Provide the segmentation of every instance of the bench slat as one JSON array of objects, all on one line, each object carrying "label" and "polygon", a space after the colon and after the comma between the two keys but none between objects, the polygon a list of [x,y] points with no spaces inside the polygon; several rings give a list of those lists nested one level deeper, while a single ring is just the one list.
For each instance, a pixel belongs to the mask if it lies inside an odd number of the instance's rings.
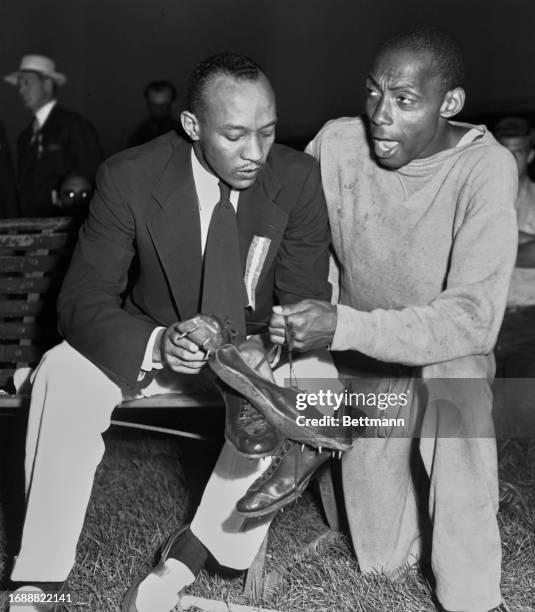
[{"label": "bench slat", "polygon": [[62,233],[42,234],[22,234],[0,235],[0,248],[29,249],[57,249],[66,245],[68,241],[72,239],[69,234]]},{"label": "bench slat", "polygon": [[56,256],[27,255],[23,256],[0,256],[0,270],[5,273],[18,272],[26,272],[39,271],[46,272],[53,271],[57,273],[60,257]]},{"label": "bench slat", "polygon": [[[166,407],[167,408],[186,408],[212,406],[223,406],[222,398],[214,393],[184,394],[178,393],[171,393],[145,398],[136,399],[124,401],[115,407],[121,409]],[[7,407],[19,407],[29,400],[29,396],[20,395],[0,394],[0,408]]]},{"label": "bench slat", "polygon": [[0,409],[13,408],[19,408],[29,402],[29,397],[7,394],[3,394],[3,392],[0,396]]},{"label": "bench slat", "polygon": [[45,293],[49,289],[51,282],[50,277],[0,277],[0,295],[4,294]]},{"label": "bench slat", "polygon": [[3,233],[9,230],[27,231],[31,230],[44,231],[50,231],[67,229],[72,226],[73,220],[71,217],[52,217],[50,218],[28,218],[6,219],[0,219],[0,232]]},{"label": "bench slat", "polygon": [[6,301],[0,301],[0,316],[10,316],[14,317],[35,316],[41,312],[43,306],[43,302],[39,301],[13,300],[8,300]]},{"label": "bench slat", "polygon": [[42,352],[39,348],[34,346],[6,345],[2,345],[0,348],[0,362],[17,362],[30,363],[39,361]]},{"label": "bench slat", "polygon": [[2,340],[7,339],[25,339],[34,338],[42,334],[43,330],[39,326],[34,323],[16,322],[10,322],[8,323],[0,322],[0,337]]}]

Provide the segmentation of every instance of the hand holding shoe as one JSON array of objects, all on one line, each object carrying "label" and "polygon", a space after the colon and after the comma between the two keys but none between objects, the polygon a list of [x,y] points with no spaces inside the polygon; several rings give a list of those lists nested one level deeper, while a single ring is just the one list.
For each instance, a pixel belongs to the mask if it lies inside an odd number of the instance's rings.
[{"label": "hand holding shoe", "polygon": [[153,362],[162,363],[175,372],[190,374],[197,374],[204,366],[209,355],[220,346],[231,341],[231,333],[220,320],[214,316],[199,314],[192,318],[173,324],[160,332],[154,345],[153,354]]}]

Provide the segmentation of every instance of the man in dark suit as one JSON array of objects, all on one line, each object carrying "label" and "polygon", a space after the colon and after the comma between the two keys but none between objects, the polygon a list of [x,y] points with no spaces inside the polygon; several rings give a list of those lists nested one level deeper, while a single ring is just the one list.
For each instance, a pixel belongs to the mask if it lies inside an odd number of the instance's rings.
[{"label": "man in dark suit", "polygon": [[[99,170],[94,198],[59,299],[60,327],[66,341],[49,351],[42,360],[34,379],[27,440],[27,509],[21,547],[11,578],[24,584],[65,581],[75,561],[75,553],[95,472],[104,450],[101,434],[109,425],[112,410],[125,394],[134,395],[150,380],[144,394],[165,391],[161,379],[167,372],[192,382],[205,374],[206,353],[183,332],[190,318],[199,312],[212,313],[207,299],[214,287],[207,285],[208,264],[216,250],[212,236],[217,229],[212,222],[224,204],[237,230],[236,256],[241,286],[237,292],[239,320],[232,322],[238,333],[257,334],[267,329],[274,303],[290,304],[303,298],[330,299],[330,286],[327,280],[329,231],[318,167],[311,157],[274,143],[276,118],[274,93],[264,73],[253,61],[236,54],[219,54],[201,62],[190,78],[188,111],[181,113],[182,124],[193,145],[171,133],[110,158]],[[226,442],[190,529],[174,536],[159,567],[164,571],[152,573],[129,597],[125,610],[170,611],[178,601],[178,591],[192,581],[210,552],[221,564],[243,570],[249,566],[269,526],[269,519],[246,527],[235,510],[235,502],[268,465],[270,458],[246,458]],[[217,262],[220,276],[231,279],[231,253]],[[138,272],[127,282],[135,258]]]},{"label": "man in dark suit", "polygon": [[79,114],[61,107],[56,101],[57,89],[66,83],[66,76],[56,71],[54,62],[50,58],[40,55],[25,55],[22,60],[19,70],[5,77],[8,83],[17,87],[24,104],[33,113],[33,120],[21,133],[18,140],[18,185],[21,214],[28,217],[51,216],[58,214],[58,209],[53,205],[52,192],[59,187],[60,182],[67,173],[76,173],[93,183],[97,168],[103,158],[102,151],[96,131],[90,122]]}]

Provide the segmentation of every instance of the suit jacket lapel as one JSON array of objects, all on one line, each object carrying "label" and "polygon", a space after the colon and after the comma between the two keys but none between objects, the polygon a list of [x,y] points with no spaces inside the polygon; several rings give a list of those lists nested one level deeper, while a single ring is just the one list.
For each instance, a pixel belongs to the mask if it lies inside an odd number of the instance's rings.
[{"label": "suit jacket lapel", "polygon": [[61,126],[61,122],[63,113],[62,108],[56,103],[51,110],[45,122],[41,128],[41,132],[46,140],[48,140],[53,137],[57,135],[60,130]]},{"label": "suit jacket lapel", "polygon": [[270,165],[266,164],[254,185],[240,194],[237,213],[240,242],[240,254],[243,271],[245,269],[248,253],[254,236],[263,236],[270,239],[270,246],[259,277],[260,282],[271,264],[277,252],[288,218],[287,213],[276,204],[276,197],[281,188],[280,183],[272,171]]},{"label": "suit jacket lapel", "polygon": [[147,225],[162,265],[169,281],[169,285],[181,318],[188,318],[198,312],[201,283],[201,274],[202,264],[199,209],[191,167],[191,147],[180,143],[174,150],[153,192],[153,196],[159,205],[148,220]]}]

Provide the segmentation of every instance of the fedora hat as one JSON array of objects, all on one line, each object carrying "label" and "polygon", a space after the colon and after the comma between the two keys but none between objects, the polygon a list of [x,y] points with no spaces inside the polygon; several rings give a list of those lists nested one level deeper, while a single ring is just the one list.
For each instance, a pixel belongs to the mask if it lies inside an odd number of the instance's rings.
[{"label": "fedora hat", "polygon": [[46,77],[50,78],[59,86],[65,85],[67,78],[63,73],[56,72],[55,68],[55,64],[53,60],[45,56],[32,54],[33,55],[25,55],[22,59],[20,66],[18,70],[4,77],[5,81],[12,85],[17,85],[18,77],[21,72],[26,71],[30,71],[39,73]]}]

